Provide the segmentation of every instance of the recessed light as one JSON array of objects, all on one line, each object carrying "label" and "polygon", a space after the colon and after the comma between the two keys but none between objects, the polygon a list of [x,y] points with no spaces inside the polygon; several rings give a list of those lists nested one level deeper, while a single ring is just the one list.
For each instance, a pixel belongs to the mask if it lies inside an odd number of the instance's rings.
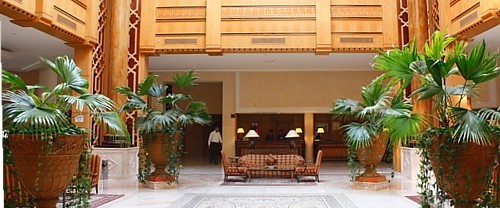
[{"label": "recessed light", "polygon": [[266,63],[274,63],[276,61],[274,60],[265,60]]}]

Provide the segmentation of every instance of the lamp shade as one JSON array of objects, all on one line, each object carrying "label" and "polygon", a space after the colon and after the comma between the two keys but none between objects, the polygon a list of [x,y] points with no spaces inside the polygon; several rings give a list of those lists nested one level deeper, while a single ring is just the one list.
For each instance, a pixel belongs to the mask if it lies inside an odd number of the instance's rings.
[{"label": "lamp shade", "polygon": [[301,128],[297,128],[295,129],[296,133],[301,134],[299,133],[303,133]]},{"label": "lamp shade", "polygon": [[238,128],[237,131],[237,133],[241,134],[239,133],[245,133],[243,128]]},{"label": "lamp shade", "polygon": [[325,133],[324,129],[320,127],[320,128],[317,129],[317,133]]},{"label": "lamp shade", "polygon": [[300,137],[295,130],[290,130],[285,137],[286,138],[295,138]]},{"label": "lamp shade", "polygon": [[249,130],[247,134],[246,133],[245,137],[250,138],[254,138],[259,137],[259,136],[255,130]]}]

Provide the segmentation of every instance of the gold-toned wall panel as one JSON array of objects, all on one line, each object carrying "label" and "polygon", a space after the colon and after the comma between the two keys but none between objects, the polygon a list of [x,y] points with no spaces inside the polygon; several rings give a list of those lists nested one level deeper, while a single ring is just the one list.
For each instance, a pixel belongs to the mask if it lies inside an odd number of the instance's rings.
[{"label": "gold-toned wall panel", "polygon": [[70,16],[76,20],[80,21],[83,23],[87,22],[86,21],[86,14],[87,10],[86,9],[86,5],[82,5],[83,2],[66,0],[53,0],[54,4],[54,8],[58,8],[62,10],[63,12],[67,13],[67,16]]},{"label": "gold-toned wall panel", "polygon": [[156,33],[157,35],[162,34],[200,34],[205,33],[205,22],[197,21],[175,21],[177,22],[171,21],[157,21],[156,24]]},{"label": "gold-toned wall panel", "polygon": [[206,18],[206,8],[204,7],[158,7],[156,11],[156,19],[164,20],[177,19],[202,19]]},{"label": "gold-toned wall panel", "polygon": [[443,20],[441,22],[443,28],[447,28],[447,31],[454,34],[458,34],[466,38],[472,37],[500,24],[500,1],[496,0],[452,0],[440,5],[440,9],[441,13],[440,16]]},{"label": "gold-toned wall panel", "polygon": [[180,7],[199,6],[206,6],[206,1],[208,0],[156,0],[156,3],[158,7]]},{"label": "gold-toned wall panel", "polygon": [[85,25],[83,22],[75,20],[72,16],[67,13],[63,12],[59,10],[55,10],[53,13],[54,17],[54,22],[53,20],[52,24],[58,26],[67,30],[81,37],[84,37],[85,33]]},{"label": "gold-toned wall panel", "polygon": [[315,7],[313,6],[291,6],[269,7],[239,7],[235,6],[231,7],[222,7],[222,19],[233,18],[245,18],[249,19],[256,18],[314,18],[316,14]]},{"label": "gold-toned wall panel", "polygon": [[379,34],[333,34],[332,37],[332,44],[335,48],[336,49],[344,49],[355,48],[369,50],[378,49],[383,48],[383,35]]},{"label": "gold-toned wall panel", "polygon": [[312,49],[315,48],[316,40],[314,35],[306,35],[286,36],[260,35],[262,36],[250,35],[222,35],[222,49],[237,49],[264,48],[308,48]]},{"label": "gold-toned wall panel", "polygon": [[[25,0],[21,1],[17,0],[4,0],[4,2],[12,5],[28,12],[32,14],[36,13],[35,12],[36,5],[36,1],[32,0]],[[2,11],[2,13],[6,12],[8,11]]]},{"label": "gold-toned wall panel", "polygon": [[382,18],[383,15],[381,6],[332,6],[331,9],[331,16],[334,17],[354,17],[373,18]]},{"label": "gold-toned wall panel", "polygon": [[251,0],[253,1],[245,0],[222,0],[222,5],[225,6],[234,6],[255,5],[279,5],[283,6],[292,5],[315,5],[316,1],[314,0],[281,0],[277,1],[263,0]]},{"label": "gold-toned wall panel", "polygon": [[352,19],[346,19],[334,18],[332,21],[332,33],[380,33],[384,30],[383,29],[382,21],[378,20],[374,20]]},{"label": "gold-toned wall panel", "polygon": [[248,21],[231,20],[227,21],[222,21],[221,26],[221,33],[270,33],[297,33],[301,34],[308,33],[315,33],[316,29],[314,20],[282,20],[284,21],[276,20],[262,20]]},{"label": "gold-toned wall panel", "polygon": [[201,35],[174,35],[170,36],[159,36],[155,37],[155,48],[158,49],[184,49],[182,48],[191,49],[204,49],[205,45],[205,36]]},{"label": "gold-toned wall panel", "polygon": [[382,1],[390,1],[388,0],[331,0],[331,5],[380,5],[384,2]]}]

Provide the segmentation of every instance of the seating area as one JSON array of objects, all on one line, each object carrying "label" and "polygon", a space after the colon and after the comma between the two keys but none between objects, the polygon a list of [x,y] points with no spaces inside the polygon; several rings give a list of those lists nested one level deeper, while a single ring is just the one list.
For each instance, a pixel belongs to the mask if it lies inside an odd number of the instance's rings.
[{"label": "seating area", "polygon": [[258,177],[263,178],[284,178],[288,177],[293,180],[296,179],[298,183],[301,176],[315,176],[315,181],[319,182],[319,171],[321,163],[322,151],[320,150],[317,155],[316,163],[306,163],[302,156],[294,154],[250,154],[237,158],[237,162],[230,162],[223,151],[221,151],[222,161],[222,166],[224,174],[224,182],[227,182],[228,177],[233,176],[243,177],[245,181],[249,178],[254,178]]}]

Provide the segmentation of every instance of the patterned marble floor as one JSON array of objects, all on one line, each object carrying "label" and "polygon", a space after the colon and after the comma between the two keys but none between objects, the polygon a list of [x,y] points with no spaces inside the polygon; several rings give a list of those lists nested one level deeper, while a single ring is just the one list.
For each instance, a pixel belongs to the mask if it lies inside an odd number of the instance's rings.
[{"label": "patterned marble floor", "polygon": [[[351,202],[355,207],[364,208],[380,208],[384,207],[397,208],[415,208],[419,205],[403,196],[417,195],[416,181],[411,181],[402,177],[397,172],[395,177],[391,181],[389,188],[377,191],[363,190],[354,190],[348,176],[349,171],[345,162],[333,162],[323,161],[320,173],[320,182],[315,186],[221,186],[223,179],[222,171],[220,165],[209,164],[206,160],[195,159],[201,157],[183,158],[183,169],[179,178],[180,182],[177,188],[161,190],[154,190],[146,188],[135,181],[124,181],[108,180],[102,181],[99,193],[110,194],[125,194],[125,197],[103,206],[105,208],[113,207],[128,208],[148,207],[155,208],[166,208],[190,194],[233,195],[274,195],[279,196],[316,195],[342,195]],[[378,171],[383,174],[390,175],[390,166],[387,164],[382,164]]]}]

